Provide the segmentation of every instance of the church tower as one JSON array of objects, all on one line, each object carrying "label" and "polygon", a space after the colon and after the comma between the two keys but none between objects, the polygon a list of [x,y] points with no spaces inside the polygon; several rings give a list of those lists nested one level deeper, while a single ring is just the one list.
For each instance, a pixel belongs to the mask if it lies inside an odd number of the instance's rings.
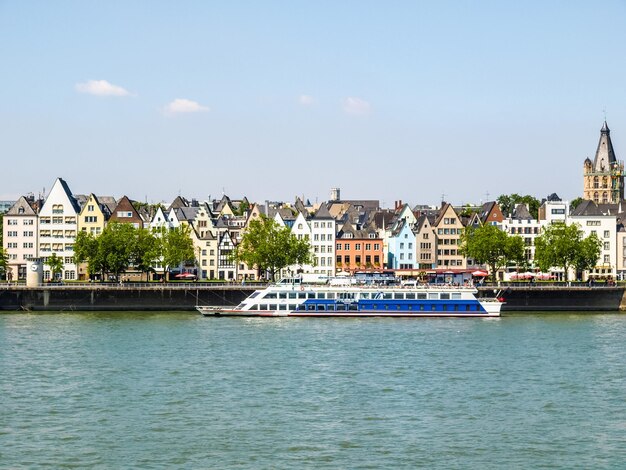
[{"label": "church tower", "polygon": [[624,163],[616,159],[610,136],[610,130],[605,120],[602,128],[599,142],[593,162],[588,158],[584,160],[584,189],[583,198],[586,200],[591,200],[597,203],[617,203],[624,199]]}]

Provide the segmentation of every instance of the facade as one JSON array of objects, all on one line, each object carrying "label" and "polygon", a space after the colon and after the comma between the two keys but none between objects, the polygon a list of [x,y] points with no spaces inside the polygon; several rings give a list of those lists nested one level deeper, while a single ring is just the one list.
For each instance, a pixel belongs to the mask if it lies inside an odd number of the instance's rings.
[{"label": "facade", "polygon": [[312,273],[330,276],[335,276],[335,249],[336,223],[334,218],[332,217],[323,203],[320,208],[312,218],[308,222],[311,229],[311,245],[313,250],[314,264]]},{"label": "facade", "polygon": [[136,228],[143,228],[144,224],[144,220],[127,196],[123,196],[118,202],[116,207],[112,212],[109,218],[109,222],[127,223],[131,224]]},{"label": "facade", "polygon": [[419,217],[414,227],[416,250],[416,264],[418,269],[425,270],[436,269],[437,265],[437,243],[436,232],[432,225],[431,220],[428,215],[424,214]]},{"label": "facade", "polygon": [[337,233],[335,250],[336,254],[336,261],[335,265],[338,272],[351,273],[358,271],[365,271],[382,269],[383,265],[383,241],[378,235],[376,229],[372,226],[365,229],[357,230],[350,222],[346,222]]},{"label": "facade", "polygon": [[8,256],[7,280],[21,280],[26,279],[26,264],[29,260],[38,256],[38,217],[34,200],[20,197],[8,210],[4,216],[3,229],[3,246]]},{"label": "facade", "polygon": [[610,130],[605,120],[601,130],[601,134],[593,163],[589,158],[585,159],[583,166],[584,189],[583,194],[583,199],[591,200],[597,203],[607,204],[608,203],[617,203],[624,198],[624,162],[617,160],[615,154],[610,136]]},{"label": "facade", "polygon": [[519,236],[524,240],[525,250],[525,257],[529,267],[533,267],[535,248],[535,240],[541,233],[541,223],[532,217],[526,204],[517,204],[510,217],[503,220],[502,225],[503,230],[512,236]]},{"label": "facade", "polygon": [[387,240],[388,250],[387,268],[392,269],[415,269],[415,255],[416,251],[415,247],[416,239],[409,222],[404,219],[400,219],[395,226]]},{"label": "facade", "polygon": [[[54,253],[62,259],[64,265],[61,274],[61,280],[77,280],[77,267],[74,261],[74,244],[78,227],[77,219],[81,209],[65,181],[58,177],[44,202],[39,215],[39,225],[38,242],[39,256],[45,260]],[[43,276],[45,280],[51,279],[51,273],[49,267],[44,264]]]},{"label": "facade", "polygon": [[461,236],[464,230],[464,226],[459,216],[451,205],[447,203],[443,203],[440,213],[433,226],[436,232],[437,240],[437,269],[465,269],[467,266],[466,258],[458,251],[461,245]]}]

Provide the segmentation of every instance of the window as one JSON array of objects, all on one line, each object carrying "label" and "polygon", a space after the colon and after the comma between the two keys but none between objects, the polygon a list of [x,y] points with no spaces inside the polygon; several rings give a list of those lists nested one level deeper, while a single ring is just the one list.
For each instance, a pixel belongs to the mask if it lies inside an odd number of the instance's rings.
[{"label": "window", "polygon": [[379,243],[375,243],[374,246],[374,250],[380,250],[380,245]]},{"label": "window", "polygon": [[604,255],[604,261],[602,261],[606,264],[609,264],[610,262],[610,255]]},{"label": "window", "polygon": [[610,242],[604,242],[604,250],[610,250]]},{"label": "window", "polygon": [[366,251],[370,251],[371,249],[371,243],[366,243],[365,245],[365,249]]},{"label": "window", "polygon": [[337,243],[336,246],[336,250],[339,251],[342,249],[342,245],[341,243]]},{"label": "window", "polygon": [[357,250],[361,250],[361,245],[360,243],[356,243],[355,245],[355,249]]},{"label": "window", "polygon": [[609,230],[605,230],[604,233],[604,238],[609,238],[610,234]]}]

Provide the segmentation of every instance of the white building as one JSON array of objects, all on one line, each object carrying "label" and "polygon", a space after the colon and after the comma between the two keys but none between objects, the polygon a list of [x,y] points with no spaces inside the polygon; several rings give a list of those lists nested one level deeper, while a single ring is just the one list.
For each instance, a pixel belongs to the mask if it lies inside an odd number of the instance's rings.
[{"label": "white building", "polygon": [[[39,213],[39,224],[38,239],[39,257],[46,259],[54,253],[62,260],[64,264],[60,279],[71,280],[77,279],[77,267],[74,261],[74,246],[77,230],[77,219],[80,209],[67,184],[63,179],[57,178],[50,191]],[[44,279],[51,279],[51,274],[49,267],[44,264]]]},{"label": "white building", "polygon": [[9,209],[4,217],[3,230],[3,247],[8,257],[8,262],[7,279],[14,280],[22,280],[26,278],[26,265],[27,261],[38,256],[38,242],[37,238],[38,226],[38,216],[36,211],[33,207],[35,203],[34,199],[28,199],[21,197]]}]

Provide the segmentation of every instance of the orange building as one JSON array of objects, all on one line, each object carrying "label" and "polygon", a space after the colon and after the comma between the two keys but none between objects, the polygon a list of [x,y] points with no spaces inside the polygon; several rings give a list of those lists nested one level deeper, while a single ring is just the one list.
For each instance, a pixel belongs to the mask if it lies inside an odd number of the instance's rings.
[{"label": "orange building", "polygon": [[383,239],[379,235],[374,226],[370,224],[367,228],[361,229],[355,228],[350,222],[346,222],[337,234],[336,243],[336,270],[352,273],[358,271],[379,270],[384,267]]}]

